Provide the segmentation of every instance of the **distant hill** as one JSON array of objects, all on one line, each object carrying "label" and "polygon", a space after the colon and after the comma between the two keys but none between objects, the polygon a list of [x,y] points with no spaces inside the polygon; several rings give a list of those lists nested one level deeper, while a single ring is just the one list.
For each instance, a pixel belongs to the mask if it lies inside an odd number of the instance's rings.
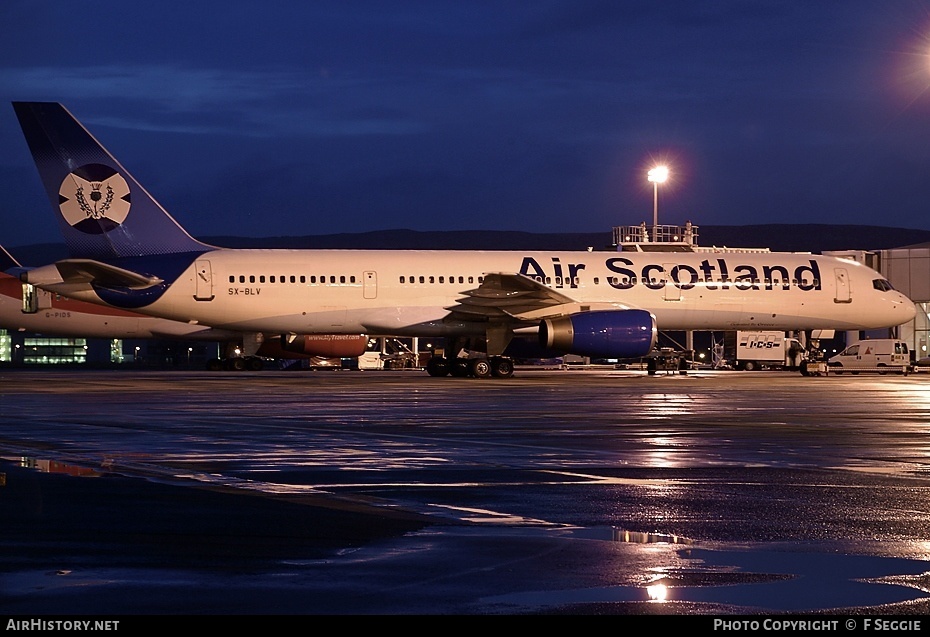
[{"label": "distant hill", "polygon": [[708,226],[699,228],[698,244],[702,246],[753,247],[767,247],[774,251],[797,252],[820,252],[838,250],[879,250],[905,247],[930,242],[930,230],[922,230],[860,225],[799,224],[768,224],[763,225],[729,226]]},{"label": "distant hill", "polygon": [[[585,233],[539,233],[485,230],[467,231],[418,231],[398,229],[379,231],[296,237],[249,238],[221,236],[198,238],[208,244],[234,248],[281,248],[346,249],[499,250],[611,250],[611,232]],[[793,224],[768,224],[739,226],[699,226],[697,243],[701,246],[768,248],[774,251],[819,252],[837,250],[882,250],[930,243],[930,230],[922,230],[859,225]],[[13,255],[24,264],[45,264],[68,256],[64,244],[37,244],[9,248]]]}]

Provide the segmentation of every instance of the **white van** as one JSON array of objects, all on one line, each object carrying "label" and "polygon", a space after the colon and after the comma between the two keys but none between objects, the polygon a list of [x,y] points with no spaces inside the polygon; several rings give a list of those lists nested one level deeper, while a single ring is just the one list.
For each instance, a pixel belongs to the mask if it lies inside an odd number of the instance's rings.
[{"label": "white van", "polygon": [[905,342],[893,339],[872,339],[861,341],[848,347],[838,354],[829,359],[828,364],[831,372],[840,373],[847,368],[855,373],[859,371],[875,371],[884,372],[883,368],[889,367],[907,371],[911,364],[908,347]]}]

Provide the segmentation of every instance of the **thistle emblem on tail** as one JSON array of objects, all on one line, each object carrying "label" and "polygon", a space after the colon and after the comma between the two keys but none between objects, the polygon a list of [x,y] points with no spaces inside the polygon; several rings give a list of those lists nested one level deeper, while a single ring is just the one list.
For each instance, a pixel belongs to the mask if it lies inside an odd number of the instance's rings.
[{"label": "thistle emblem on tail", "polygon": [[69,173],[62,182],[59,192],[59,208],[64,219],[75,229],[88,234],[104,234],[120,226],[128,216],[131,205],[130,189],[125,179],[113,168],[100,164],[87,164]]}]

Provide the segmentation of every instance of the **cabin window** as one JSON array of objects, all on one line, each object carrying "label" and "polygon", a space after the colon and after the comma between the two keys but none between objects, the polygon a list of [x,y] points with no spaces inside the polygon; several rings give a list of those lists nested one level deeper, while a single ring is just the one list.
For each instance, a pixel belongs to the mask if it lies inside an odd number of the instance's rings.
[{"label": "cabin window", "polygon": [[472,275],[468,277],[468,282],[469,284],[473,284],[474,283]]},{"label": "cabin window", "polygon": [[230,283],[234,283],[235,281],[235,277],[234,275],[230,275],[229,277],[229,281]]},{"label": "cabin window", "polygon": [[300,282],[302,283],[306,283],[306,275],[301,275],[300,278]]},{"label": "cabin window", "polygon": [[251,283],[255,283],[255,277],[254,275],[250,275],[249,278],[249,282]]},{"label": "cabin window", "polygon": [[438,278],[438,282],[441,284],[445,282],[445,280],[444,276],[439,276]]},{"label": "cabin window", "polygon": [[344,283],[343,284],[346,282],[346,278],[343,274],[341,277],[340,275],[340,283]]}]

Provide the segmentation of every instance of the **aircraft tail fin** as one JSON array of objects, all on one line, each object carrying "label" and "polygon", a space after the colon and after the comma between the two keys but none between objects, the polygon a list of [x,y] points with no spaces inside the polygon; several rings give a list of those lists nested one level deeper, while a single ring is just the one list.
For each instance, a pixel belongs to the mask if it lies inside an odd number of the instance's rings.
[{"label": "aircraft tail fin", "polygon": [[100,259],[186,252],[201,252],[212,248],[191,237],[100,143],[60,103],[14,102],[13,106],[52,206],[57,213],[60,228],[72,257]]}]

